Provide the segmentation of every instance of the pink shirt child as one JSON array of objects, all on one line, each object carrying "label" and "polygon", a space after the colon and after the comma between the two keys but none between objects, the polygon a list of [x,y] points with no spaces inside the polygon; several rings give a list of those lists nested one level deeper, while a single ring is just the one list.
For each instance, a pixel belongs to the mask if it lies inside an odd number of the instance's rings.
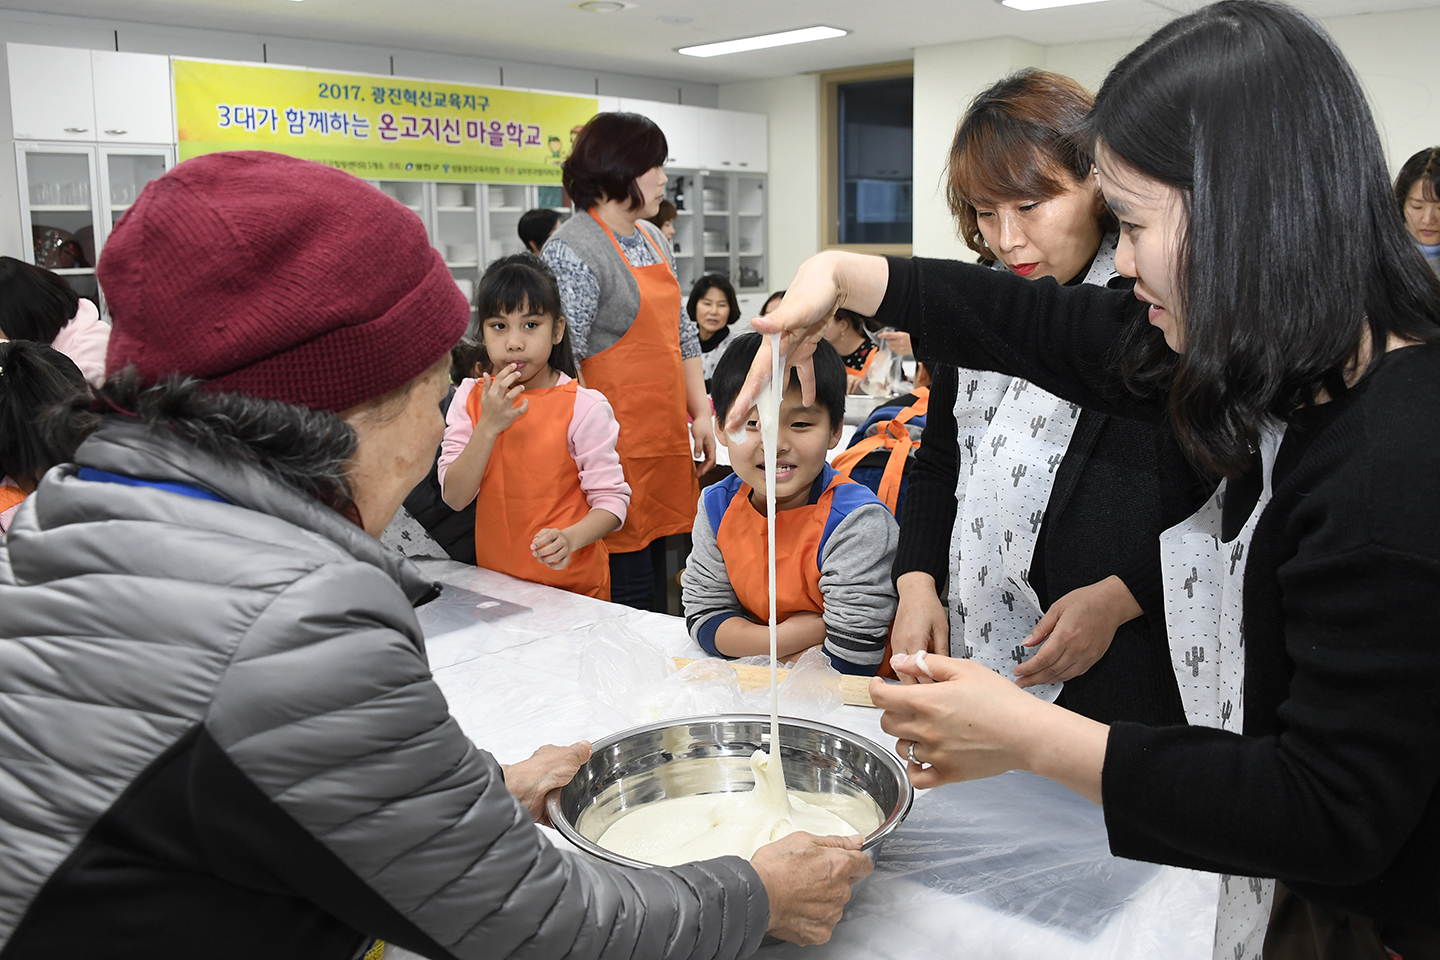
[{"label": "pink shirt child", "polygon": [[[618,436],[618,425],[610,405],[600,391],[579,387],[576,394],[574,412],[566,433],[568,450],[578,469],[580,486],[591,509],[604,509],[618,517],[623,527],[631,495],[631,489],[625,478],[615,446]],[[471,438],[474,429],[467,407],[468,397],[478,381],[466,378],[457,389],[448,411],[437,473],[442,487],[449,466],[460,456]],[[560,372],[557,386],[568,383],[572,378]]]},{"label": "pink shirt child", "polygon": [[111,327],[100,319],[98,308],[89,299],[80,298],[76,316],[66,323],[57,334],[51,345],[54,349],[70,358],[92,386],[99,387],[104,381],[107,349],[111,331]]}]

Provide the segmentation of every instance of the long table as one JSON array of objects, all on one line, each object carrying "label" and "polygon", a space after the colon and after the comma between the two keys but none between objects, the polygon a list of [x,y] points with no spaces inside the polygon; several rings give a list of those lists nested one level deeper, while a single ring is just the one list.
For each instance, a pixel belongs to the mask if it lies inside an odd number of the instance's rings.
[{"label": "long table", "polygon": [[[859,886],[829,944],[802,949],[786,944],[762,948],[757,956],[769,960],[804,956],[808,960],[912,960],[956,957],[1076,960],[1164,957],[1168,960],[1209,960],[1216,913],[1217,876],[1110,857],[1100,808],[1049,781],[1019,772],[994,778],[921,792],[903,827],[882,847],[874,874]],[[448,584],[505,602],[478,614],[494,618],[455,629],[459,621],[422,613],[432,671],[463,731],[502,763],[519,762],[543,744],[598,739],[630,724],[581,682],[579,660],[587,632],[606,621],[623,624],[668,656],[702,657],[679,618],[614,605],[449,561],[422,561],[427,573]],[[890,747],[895,743],[879,729],[880,711],[844,705],[822,719]],[[569,846],[558,833],[541,827],[556,846]],[[409,957],[394,949],[386,957]]]}]

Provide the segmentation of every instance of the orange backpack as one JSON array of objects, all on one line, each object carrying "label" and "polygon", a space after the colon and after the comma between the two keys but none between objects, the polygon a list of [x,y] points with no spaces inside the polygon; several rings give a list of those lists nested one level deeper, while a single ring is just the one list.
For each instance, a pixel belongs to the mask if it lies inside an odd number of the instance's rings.
[{"label": "orange backpack", "polygon": [[915,402],[890,418],[868,421],[857,432],[860,436],[849,448],[834,457],[831,465],[840,475],[865,483],[865,478],[851,476],[852,472],[870,455],[879,451],[889,451],[875,493],[898,518],[897,508],[906,465],[921,441],[912,436],[907,424],[915,418],[925,416],[928,411],[929,387],[921,387],[914,390]]}]

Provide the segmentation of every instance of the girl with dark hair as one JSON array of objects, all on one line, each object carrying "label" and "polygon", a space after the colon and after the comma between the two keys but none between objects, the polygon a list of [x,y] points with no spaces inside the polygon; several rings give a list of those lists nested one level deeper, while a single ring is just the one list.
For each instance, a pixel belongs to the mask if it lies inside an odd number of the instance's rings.
[{"label": "girl with dark hair", "polygon": [[110,326],[100,320],[98,308],[90,300],[79,297],[63,278],[49,271],[10,257],[0,257],[0,339],[27,340],[50,345],[70,358],[93,386],[99,386],[105,378],[105,363],[110,334]]},{"label": "girl with dark hair", "polygon": [[668,199],[661,199],[657,213],[647,219],[659,229],[666,239],[672,243],[672,250],[675,231],[675,224],[678,214],[675,204]]},{"label": "girl with dark hair", "polygon": [[608,552],[601,538],[623,525],[631,497],[615,447],[619,427],[603,394],[579,385],[556,280],[544,263],[529,253],[495,260],[483,275],[475,298],[486,360],[493,373],[462,381],[451,403],[437,469],[445,503],[458,512],[475,502],[475,544],[477,565],[517,577],[608,600],[610,592]]},{"label": "girl with dark hair", "polygon": [[[1112,69],[1089,116],[1102,192],[1122,224],[1116,267],[1137,280],[1133,293],[1029,282],[960,263],[823,253],[803,265],[780,310],[756,328],[787,331],[792,359],[803,358],[837,305],[872,314],[911,333],[924,357],[1018,375],[1076,403],[1119,415],[1165,423],[1190,461],[1225,484],[1196,514],[1162,535],[1165,611],[1176,677],[1189,726],[1106,725],[1036,699],[975,663],[933,657],[926,665],[940,683],[871,688],[918,787],[1029,768],[1102,804],[1114,854],[1219,873],[1216,957],[1258,957],[1269,920],[1268,956],[1433,956],[1440,945],[1440,716],[1440,647],[1433,607],[1440,590],[1440,509],[1432,491],[1440,466],[1440,287],[1403,229],[1371,112],[1356,77],[1323,29],[1291,7],[1252,0],[1227,0],[1171,22]],[[763,350],[737,408],[751,401],[770,361]],[[912,658],[897,659],[897,672],[921,675]]]},{"label": "girl with dark hair", "polygon": [[[895,568],[900,601],[891,642],[897,654],[925,650],[975,659],[1044,698],[1101,721],[1182,722],[1184,717],[1165,639],[1158,534],[1193,511],[1209,490],[1183,487],[1178,508],[1162,503],[1155,426],[1080,408],[1020,378],[944,364],[934,381],[928,417],[907,492]],[[974,98],[957,127],[949,158],[948,201],[968,245],[995,269],[1037,281],[1130,288],[1114,267],[1119,236],[1098,189],[1091,148],[1075,132],[1093,103],[1092,96],[1070,77],[1028,69],[1003,79]],[[939,600],[948,584],[948,611]]]},{"label": "girl with dark hair", "polygon": [[739,317],[738,300],[729,279],[721,274],[707,274],[698,279],[692,288],[686,306],[687,315],[696,325],[700,342],[702,366],[708,392],[716,366],[732,342],[731,327]]},{"label": "girl with dark hair", "polygon": [[548,242],[542,255],[558,279],[563,309],[584,383],[609,399],[619,425],[618,452],[633,493],[633,508],[624,527],[607,538],[612,574],[612,600],[645,609],[654,603],[654,572],[648,547],[654,539],[691,530],[698,497],[697,479],[715,464],[715,440],[696,325],[684,309],[670,245],[647,218],[657,214],[667,180],[662,167],[668,149],[664,135],[650,119],[631,113],[600,113],[581,129],[562,168],[562,181],[578,212]]},{"label": "girl with dark hair", "polygon": [[1410,157],[1402,167],[1397,177],[1394,190],[1407,229],[1434,272],[1440,275],[1440,147],[1432,147],[1418,152]]},{"label": "girl with dark hair", "polygon": [[78,398],[89,398],[89,388],[78,368],[68,357],[46,345],[22,340],[0,341],[0,536],[4,535],[21,503],[35,488],[46,471],[73,455],[73,446],[59,444],[42,429],[41,422],[49,409],[66,406]]}]

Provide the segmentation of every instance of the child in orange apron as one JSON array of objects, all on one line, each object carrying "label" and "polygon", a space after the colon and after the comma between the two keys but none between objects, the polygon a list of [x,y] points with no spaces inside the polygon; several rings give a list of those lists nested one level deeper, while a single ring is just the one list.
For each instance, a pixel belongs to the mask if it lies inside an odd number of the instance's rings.
[{"label": "child in orange apron", "polygon": [[[898,527],[888,508],[865,486],[842,477],[826,464],[826,452],[839,442],[843,423],[846,375],[840,356],[824,342],[815,351],[815,403],[803,407],[798,380],[791,379],[780,409],[776,481],[777,653],[787,660],[818,644],[841,673],[874,675],[881,665],[896,601],[890,571],[898,541]],[[692,534],[693,548],[681,580],[687,624],[695,641],[711,655],[734,657],[768,653],[768,553],[764,453],[753,409],[744,442],[723,436],[735,474],[703,491]],[[761,342],[757,333],[739,337],[718,364],[711,386],[718,421],[723,423]]]},{"label": "child in orange apron", "polygon": [[607,600],[610,595],[609,555],[601,538],[623,525],[631,495],[616,450],[618,427],[612,410],[602,393],[579,386],[554,275],[537,257],[524,253],[498,260],[488,267],[476,295],[480,334],[493,375],[462,381],[451,404],[438,469],[444,501],[456,511],[475,501],[477,565],[520,578]]},{"label": "child in orange apron", "polygon": [[47,469],[71,457],[74,449],[63,449],[37,425],[46,409],[89,397],[89,388],[82,373],[71,359],[48,345],[22,340],[0,341],[0,537],[7,533],[21,504],[36,487]]}]

